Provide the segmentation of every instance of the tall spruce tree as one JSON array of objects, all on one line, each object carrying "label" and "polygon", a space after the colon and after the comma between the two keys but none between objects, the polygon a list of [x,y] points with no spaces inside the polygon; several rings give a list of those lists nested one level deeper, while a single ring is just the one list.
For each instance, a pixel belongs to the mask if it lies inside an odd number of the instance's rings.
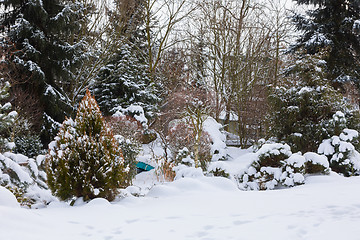
[{"label": "tall spruce tree", "polygon": [[143,107],[146,117],[152,117],[156,109],[156,105],[159,100],[156,91],[156,84],[151,81],[145,54],[145,45],[146,39],[142,19],[144,12],[142,1],[134,0],[115,0],[115,7],[116,11],[109,12],[109,17],[111,20],[111,25],[109,35],[113,37],[116,42],[116,47],[106,66],[99,72],[92,89],[105,116],[114,113],[115,109],[125,108],[131,105],[137,105]]},{"label": "tall spruce tree", "polygon": [[3,48],[11,49],[5,57],[6,64],[15,64],[17,71],[25,73],[26,79],[18,79],[9,72],[8,79],[12,84],[36,95],[43,110],[44,119],[42,136],[44,142],[48,142],[52,138],[51,133],[56,134],[58,123],[63,121],[65,116],[75,112],[66,94],[71,90],[73,73],[77,67],[81,64],[85,55],[85,42],[81,39],[77,39],[78,33],[86,26],[87,16],[89,8],[78,1],[62,0],[5,0],[0,2],[0,8],[4,9],[0,19],[0,24],[2,33],[1,44]]},{"label": "tall spruce tree", "polygon": [[158,101],[155,85],[150,81],[147,65],[131,48],[128,44],[124,44],[108,63],[100,72],[96,79],[96,83],[93,88],[95,96],[97,97],[99,105],[105,116],[106,115],[111,115],[117,107],[125,108],[133,104],[141,106],[148,117],[152,117],[156,109],[156,104]]},{"label": "tall spruce tree", "polygon": [[304,33],[298,38],[296,43],[292,46],[292,50],[301,50],[308,54],[314,54],[318,52],[322,49],[327,49],[328,53],[326,59],[326,70],[329,80],[332,80],[335,85],[350,80],[356,83],[360,90],[360,0],[294,0],[299,4],[303,4],[312,6],[311,10],[306,11],[306,15],[296,14],[293,16],[293,20],[296,25],[297,29]]}]

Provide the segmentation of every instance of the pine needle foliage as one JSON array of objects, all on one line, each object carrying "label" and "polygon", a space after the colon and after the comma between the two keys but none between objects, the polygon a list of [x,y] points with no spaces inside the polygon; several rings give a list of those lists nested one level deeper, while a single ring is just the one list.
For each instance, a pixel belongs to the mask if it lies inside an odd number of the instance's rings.
[{"label": "pine needle foliage", "polygon": [[326,72],[328,75],[328,80],[338,83],[350,80],[356,83],[359,88],[360,74],[359,56],[360,52],[360,0],[294,0],[297,4],[310,6],[310,9],[304,14],[295,14],[292,19],[297,29],[303,33],[299,37],[296,42],[291,48],[292,52],[303,48],[307,54],[316,54],[326,47],[328,54],[322,59],[326,60]]},{"label": "pine needle foliage", "polygon": [[46,158],[47,166],[47,174],[49,187],[56,196],[63,200],[67,200],[76,197],[82,197],[86,200],[92,199],[98,197],[106,198],[110,201],[114,199],[117,193],[119,188],[128,186],[132,181],[127,176],[128,168],[125,164],[124,158],[122,152],[115,139],[110,128],[106,124],[94,96],[93,98],[88,90],[85,96],[79,106],[75,120],[69,119],[64,121],[60,130],[54,141],[50,144],[49,153]]},{"label": "pine needle foliage", "polygon": [[268,119],[270,123],[270,136],[276,137],[278,141],[282,141],[290,145],[294,152],[300,151],[304,153],[309,151],[316,152],[317,148],[323,140],[340,133],[344,126],[337,126],[333,120],[333,115],[338,111],[344,112],[349,117],[355,117],[350,106],[345,100],[340,93],[335,90],[328,82],[324,75],[323,67],[324,63],[320,56],[314,55],[315,56],[307,55],[298,59],[294,65],[287,69],[286,76],[281,86],[275,87],[269,97],[269,101],[271,105],[272,109]]},{"label": "pine needle foliage", "polygon": [[[6,82],[0,86],[0,139],[0,150],[2,151],[9,150],[8,145],[10,137],[10,129],[14,122],[17,115],[17,111],[10,111],[12,107],[10,103],[5,100],[9,98],[9,94],[10,84],[9,82]],[[5,102],[2,105],[1,102]]]}]

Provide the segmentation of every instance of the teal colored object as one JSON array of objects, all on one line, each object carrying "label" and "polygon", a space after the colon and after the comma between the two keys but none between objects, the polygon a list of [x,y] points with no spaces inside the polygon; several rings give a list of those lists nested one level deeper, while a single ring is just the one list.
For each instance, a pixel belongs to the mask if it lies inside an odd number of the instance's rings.
[{"label": "teal colored object", "polygon": [[150,165],[143,162],[138,162],[136,166],[137,168],[142,170],[145,171],[149,171],[155,168]]}]

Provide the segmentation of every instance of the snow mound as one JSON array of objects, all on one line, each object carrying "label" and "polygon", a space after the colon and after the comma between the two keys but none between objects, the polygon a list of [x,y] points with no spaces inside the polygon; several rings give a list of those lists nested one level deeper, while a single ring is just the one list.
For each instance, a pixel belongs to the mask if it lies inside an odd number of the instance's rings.
[{"label": "snow mound", "polygon": [[19,208],[20,206],[18,202],[17,201],[16,197],[7,189],[1,186],[0,187],[0,206],[10,207],[15,208]]},{"label": "snow mound", "polygon": [[220,177],[215,178],[213,177],[203,177],[199,178],[183,178],[176,180],[173,182],[154,186],[147,195],[147,197],[160,198],[174,197],[178,196],[196,194],[200,194],[205,191],[206,192],[238,192],[239,190],[236,184],[232,181],[226,178]]},{"label": "snow mound", "polygon": [[193,178],[204,177],[204,176],[203,172],[201,168],[189,167],[185,165],[180,165],[174,168],[174,169],[176,173],[175,181],[176,179],[185,178]]},{"label": "snow mound", "polygon": [[87,205],[88,206],[106,206],[111,205],[110,202],[103,198],[94,198],[96,199],[92,199]]}]

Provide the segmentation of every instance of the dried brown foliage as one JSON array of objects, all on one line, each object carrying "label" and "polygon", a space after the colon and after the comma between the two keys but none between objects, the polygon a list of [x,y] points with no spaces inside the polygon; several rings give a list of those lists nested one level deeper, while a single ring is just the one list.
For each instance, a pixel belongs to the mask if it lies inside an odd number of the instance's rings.
[{"label": "dried brown foliage", "polygon": [[112,129],[113,133],[116,135],[120,135],[128,139],[134,140],[138,142],[142,141],[141,140],[143,129],[141,123],[134,118],[130,116],[120,116],[118,117],[105,117],[106,122],[109,124]]},{"label": "dried brown foliage", "polygon": [[176,175],[175,171],[173,169],[175,166],[176,165],[172,162],[167,161],[164,157],[158,157],[156,160],[157,166],[155,172],[158,179],[158,181],[162,181],[169,182],[173,181]]}]

